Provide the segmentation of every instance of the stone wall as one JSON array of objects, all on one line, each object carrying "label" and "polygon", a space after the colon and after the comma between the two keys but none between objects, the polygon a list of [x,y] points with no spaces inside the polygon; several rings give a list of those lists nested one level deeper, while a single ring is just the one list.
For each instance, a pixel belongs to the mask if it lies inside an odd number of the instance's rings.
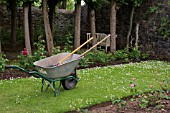
[{"label": "stone wall", "polygon": [[[74,35],[74,12],[72,11],[68,11],[57,9],[54,17],[53,32],[54,44],[59,45],[65,42],[63,41],[65,40],[61,40],[66,37],[67,34],[72,34],[73,37]],[[3,50],[6,50],[6,47],[10,45],[10,11],[6,9],[6,6],[2,5],[0,7],[0,20],[3,20],[0,22],[0,26],[3,28],[1,34],[2,44]],[[32,10],[32,35],[34,39],[34,41],[38,41],[37,40],[40,35],[45,35],[44,27],[44,23],[41,9],[40,9],[33,7]],[[17,13],[17,42],[21,49],[22,50],[24,46],[24,40],[23,21],[23,10],[22,8],[18,8]]]}]

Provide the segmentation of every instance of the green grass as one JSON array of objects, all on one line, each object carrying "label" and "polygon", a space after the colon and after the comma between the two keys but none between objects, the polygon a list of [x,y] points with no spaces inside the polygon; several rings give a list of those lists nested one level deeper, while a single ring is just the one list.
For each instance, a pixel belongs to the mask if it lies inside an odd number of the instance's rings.
[{"label": "green grass", "polygon": [[150,61],[132,64],[134,63],[112,66],[104,67],[100,68],[100,67],[90,69],[86,69],[78,70],[78,74],[80,78],[79,82],[75,88],[71,90],[65,90],[61,88],[60,96],[54,97],[53,92],[51,88],[46,92],[40,92],[41,84],[41,80],[33,77],[29,78],[9,80],[0,80],[0,112],[4,113],[8,112],[9,113],[22,113],[26,112],[45,113],[60,113],[72,110],[78,110],[81,108],[88,107],[88,106],[107,101],[112,100],[115,98],[119,98],[128,96],[133,94],[130,91],[130,82],[132,82],[131,78],[136,78],[135,82],[137,90],[142,90],[140,91],[146,92],[150,90],[148,85],[153,85],[155,89],[159,89],[159,83],[169,77],[170,77],[170,63],[159,61]]}]

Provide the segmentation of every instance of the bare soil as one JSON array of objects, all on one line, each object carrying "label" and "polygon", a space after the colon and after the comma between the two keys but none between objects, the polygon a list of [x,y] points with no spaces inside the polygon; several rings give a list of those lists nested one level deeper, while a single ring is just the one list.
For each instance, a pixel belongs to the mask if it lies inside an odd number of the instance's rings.
[{"label": "bare soil", "polygon": [[[111,101],[106,102],[99,104],[91,106],[87,108],[82,108],[81,111],[70,111],[66,113],[78,113],[82,112],[87,113],[85,112],[92,113],[170,113],[170,100],[168,99],[162,99],[158,102],[162,105],[160,108],[155,107],[158,105],[155,105],[149,106],[145,108],[141,108],[139,105],[139,99],[140,98],[136,97],[133,102],[129,99],[132,97],[128,97],[123,99],[125,102],[126,100],[126,106],[120,106],[119,102],[113,105]],[[0,72],[0,79],[11,79],[18,78],[29,77],[29,74],[23,72],[17,69],[8,69],[3,72]],[[155,57],[151,57],[147,60],[153,59],[166,61],[170,62],[170,58],[169,57],[161,56],[153,56]],[[113,65],[122,63],[121,59],[120,61],[115,61],[114,63],[106,64],[97,64],[89,66],[88,68],[96,66],[96,65],[99,66]],[[167,96],[170,97],[170,92],[167,91]]]}]

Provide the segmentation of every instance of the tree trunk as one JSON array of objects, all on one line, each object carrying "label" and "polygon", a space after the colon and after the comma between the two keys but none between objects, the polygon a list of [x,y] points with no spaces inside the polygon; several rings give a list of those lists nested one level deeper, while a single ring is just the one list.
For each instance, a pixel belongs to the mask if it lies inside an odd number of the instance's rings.
[{"label": "tree trunk", "polygon": [[46,0],[42,0],[42,8],[43,12],[44,24],[46,36],[47,45],[48,51],[48,53],[51,57],[53,50],[52,50],[54,46],[53,44],[53,41],[52,34],[49,22],[48,14],[46,6]]},{"label": "tree trunk", "polygon": [[110,21],[110,30],[111,36],[110,41],[111,39],[110,44],[111,42],[110,46],[111,44],[110,49],[111,52],[115,52],[116,50],[116,2],[117,1],[113,0],[111,2],[111,8]]},{"label": "tree trunk", "polygon": [[11,14],[11,42],[12,48],[16,48],[16,42],[17,44],[16,35],[16,15],[17,5],[16,0],[11,0],[10,2],[11,6],[10,4]]},{"label": "tree trunk", "polygon": [[[92,9],[90,11],[90,23],[91,27],[90,25],[91,32],[92,38],[93,36],[92,45],[95,45],[97,43],[96,34],[95,20],[95,11],[96,10]],[[92,50],[97,50],[97,47],[96,47]]]},{"label": "tree trunk", "polygon": [[23,6],[23,11],[24,15],[23,13],[24,17],[24,26],[25,40],[25,46],[29,53],[30,54],[32,54],[31,50],[30,39],[29,28],[28,15],[28,3],[24,3]]},{"label": "tree trunk", "polygon": [[136,39],[135,43],[135,47],[138,51],[138,45],[139,33],[139,25],[141,24],[137,23],[136,24]]},{"label": "tree trunk", "polygon": [[75,30],[74,43],[74,49],[75,49],[80,46],[80,28],[81,24],[80,26],[81,22],[81,1],[79,0],[77,0],[77,4],[75,4]]},{"label": "tree trunk", "polygon": [[135,8],[135,6],[133,5],[130,17],[130,24],[128,33],[127,38],[127,49],[129,52],[129,42],[132,29],[133,19],[134,12]]},{"label": "tree trunk", "polygon": [[56,2],[53,0],[48,0],[49,10],[49,19],[51,31],[53,31],[53,23],[55,10]]},{"label": "tree trunk", "polygon": [[32,24],[32,2],[29,2],[29,10],[28,14],[29,22],[29,31],[30,37],[31,47],[33,47],[34,39],[32,35],[32,27],[33,29]]}]

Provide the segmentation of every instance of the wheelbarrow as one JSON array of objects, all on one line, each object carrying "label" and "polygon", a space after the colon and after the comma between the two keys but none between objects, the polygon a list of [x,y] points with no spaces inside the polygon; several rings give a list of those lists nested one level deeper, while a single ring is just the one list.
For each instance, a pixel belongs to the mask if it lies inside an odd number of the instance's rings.
[{"label": "wheelbarrow", "polygon": [[[25,69],[18,66],[12,65],[14,66],[6,66],[6,68],[16,68],[27,73],[32,76],[37,78],[41,78],[42,80],[41,92],[45,91],[50,87],[52,88],[54,92],[54,96],[56,96],[56,82],[59,81],[60,81],[60,83],[58,87],[58,95],[60,95],[60,91],[61,85],[65,88],[63,89],[69,90],[74,88],[79,80],[77,73],[77,69],[76,68],[80,61],[84,56],[84,55],[95,47],[107,38],[111,36],[109,35],[102,40],[86,51],[80,55],[78,54],[74,54],[75,52],[88,42],[87,40],[83,45],[82,45],[71,53],[60,53],[56,55],[42,59],[43,60],[36,61],[33,63],[35,67],[36,71],[31,71],[25,70]],[[45,82],[48,82],[48,84],[45,90],[44,89]],[[89,39],[92,40],[93,38]]]}]

